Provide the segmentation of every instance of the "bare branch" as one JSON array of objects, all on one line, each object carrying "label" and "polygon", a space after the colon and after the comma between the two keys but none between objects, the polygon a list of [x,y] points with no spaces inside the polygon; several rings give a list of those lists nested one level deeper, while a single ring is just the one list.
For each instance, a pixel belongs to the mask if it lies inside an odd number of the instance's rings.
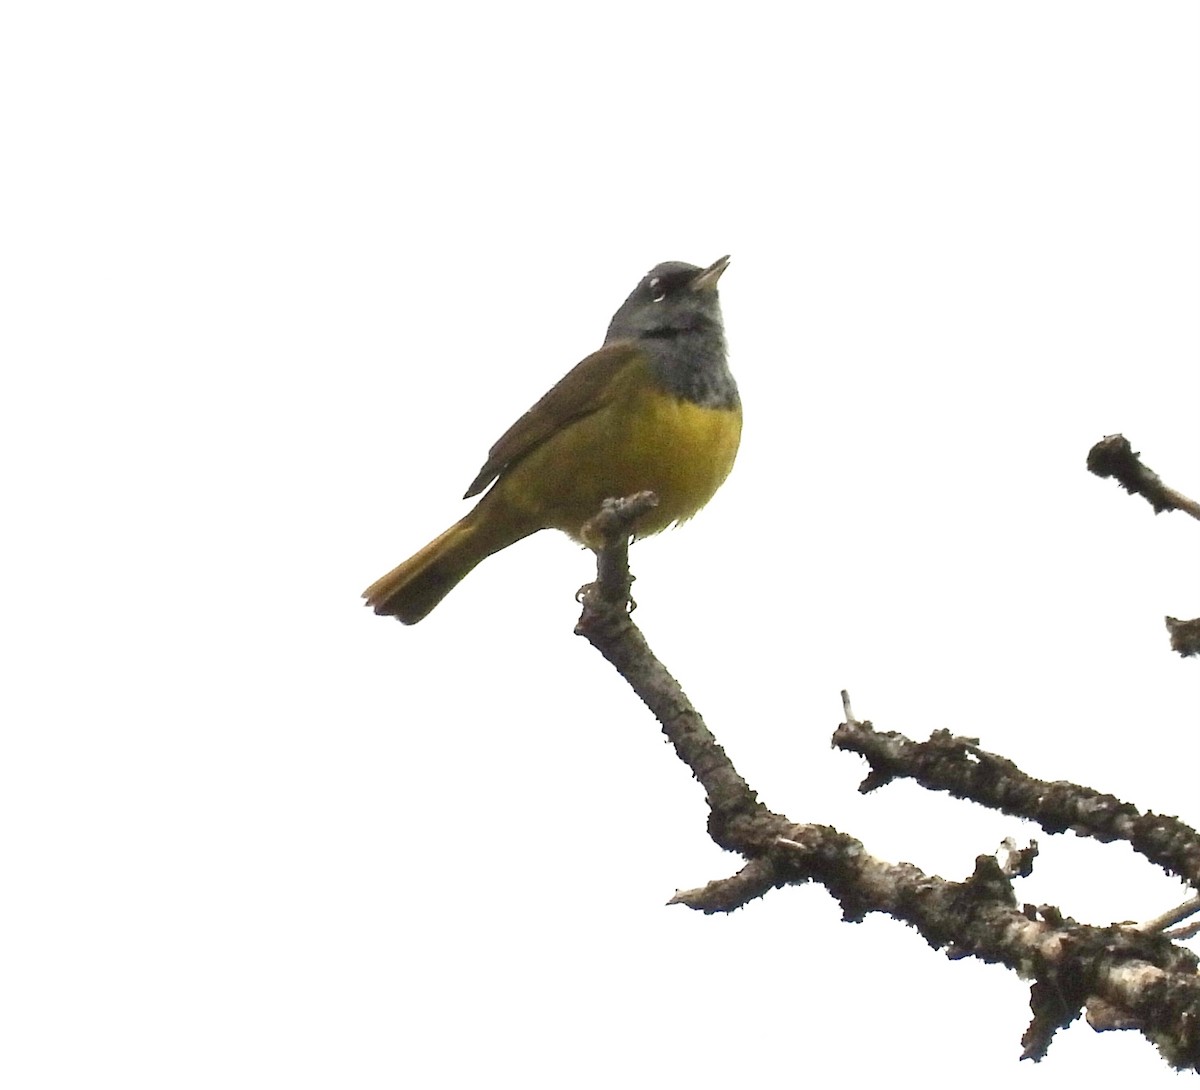
[{"label": "bare branch", "polygon": [[741,778],[678,683],[655,656],[629,615],[628,589],[634,579],[628,574],[628,526],[638,513],[634,498],[606,502],[606,513],[587,525],[599,530],[607,544],[597,551],[598,581],[581,589],[577,596],[584,608],[574,632],[585,637],[612,663],[656,717],[681,760],[688,764],[706,791],[712,813],[709,830],[721,845],[720,826],[763,810],[745,781]]},{"label": "bare branch", "polygon": [[1200,897],[1195,897],[1139,926],[1142,931],[1164,931],[1185,919],[1200,912]]},{"label": "bare branch", "polygon": [[[583,611],[576,628],[614,665],[660,722],[663,732],[705,790],[710,811],[708,830],[715,843],[747,860],[738,873],[674,895],[670,901],[707,913],[730,912],[782,885],[818,882],[840,903],[845,920],[855,922],[876,911],[910,924],[933,946],[953,958],[970,957],[1006,966],[1032,979],[1033,1019],[1023,1039],[1025,1057],[1041,1059],[1055,1032],[1094,1005],[1097,1025],[1139,1029],[1175,1067],[1200,1070],[1200,980],[1197,957],[1163,935],[1127,926],[1095,927],[1078,923],[1051,906],[1018,906],[1009,877],[993,855],[978,856],[974,875],[962,882],[951,882],[906,863],[894,864],[871,857],[860,841],[827,825],[796,823],[766,807],[741,777],[677,682],[658,661],[629,615],[629,599],[614,592],[631,584],[627,566],[628,524],[619,520],[602,535],[597,582],[580,590]],[[1126,803],[1077,788],[1041,815],[1044,826],[1058,830],[1077,825],[1102,839],[1123,838],[1174,873],[1197,877],[1196,834],[1172,819],[1143,816]],[[988,776],[1012,785],[986,804],[1003,808],[1035,785],[1056,788],[1023,776],[1010,762],[978,750],[976,742],[947,736],[934,747],[964,783],[967,766],[988,771],[976,786],[979,796]],[[917,743],[887,735],[889,760],[871,772],[875,787],[907,771],[904,762]],[[855,722],[844,692],[846,741],[880,739],[868,724]],[[1032,844],[1015,862],[1006,856],[1010,869],[1026,870],[1037,847]]]},{"label": "bare branch", "polygon": [[732,911],[764,895],[781,881],[772,860],[765,858],[753,859],[736,874],[728,878],[711,882],[700,888],[677,892],[667,903],[671,905],[682,904],[709,914]]},{"label": "bare branch", "polygon": [[1157,474],[1141,463],[1139,453],[1133,451],[1130,443],[1123,435],[1115,434],[1106,437],[1093,446],[1087,457],[1087,470],[1100,477],[1114,477],[1130,493],[1144,496],[1157,513],[1173,510],[1181,510],[1200,520],[1200,504],[1164,484]]},{"label": "bare branch", "polygon": [[1164,619],[1170,636],[1171,648],[1182,657],[1190,657],[1200,654],[1200,618],[1185,620],[1181,620],[1169,616]]},{"label": "bare branch", "polygon": [[1028,775],[1007,759],[980,749],[977,739],[957,737],[944,730],[935,731],[928,742],[918,743],[896,733],[876,732],[869,722],[843,723],[832,736],[835,747],[863,755],[872,769],[859,788],[864,794],[898,778],[910,778],[928,789],[942,791],[1008,814],[1035,821],[1050,833],[1073,832],[1105,842],[1124,840],[1150,861],[1200,890],[1200,834],[1176,818],[1141,812],[1135,806],[1090,788],[1064,781],[1044,781]]},{"label": "bare branch", "polygon": [[652,491],[643,491],[628,497],[605,500],[600,512],[583,525],[581,537],[597,554],[598,574],[597,582],[581,589],[576,598],[581,602],[585,593],[597,594],[607,603],[620,605],[623,610],[634,606],[630,595],[633,579],[628,566],[628,546],[635,522],[640,516],[658,505],[658,497]]}]

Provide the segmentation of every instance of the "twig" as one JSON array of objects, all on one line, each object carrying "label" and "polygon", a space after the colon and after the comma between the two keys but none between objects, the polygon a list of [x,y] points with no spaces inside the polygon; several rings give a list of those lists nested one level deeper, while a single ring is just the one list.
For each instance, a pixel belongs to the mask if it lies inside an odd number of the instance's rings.
[{"label": "twig", "polygon": [[628,569],[629,532],[633,521],[657,500],[650,492],[624,499],[607,501],[601,514],[587,524],[585,538],[599,536],[603,541],[597,556],[597,581],[582,588],[576,596],[584,608],[574,632],[585,637],[613,664],[658,719],[680,758],[690,766],[706,791],[711,810],[710,831],[719,844],[724,840],[716,828],[763,810],[745,781],[741,778],[678,683],[650,650],[643,636],[630,617],[628,592],[633,580]]},{"label": "twig", "polygon": [[576,599],[582,602],[586,593],[598,594],[603,601],[610,604],[633,605],[629,596],[634,578],[630,572],[628,562],[628,547],[636,519],[658,505],[658,496],[649,490],[622,498],[613,498],[605,500],[599,513],[583,525],[581,537],[597,554],[598,572],[597,582],[580,589]]},{"label": "twig", "polygon": [[1139,929],[1148,932],[1162,932],[1185,919],[1200,912],[1200,897],[1195,897],[1183,903],[1151,920],[1141,924]]},{"label": "twig", "polygon": [[869,722],[846,722],[833,735],[833,746],[865,756],[872,769],[860,786],[862,793],[872,791],[898,778],[908,778],[931,790],[943,791],[999,811],[1034,821],[1053,834],[1068,830],[1105,842],[1124,840],[1147,859],[1200,890],[1200,834],[1176,818],[1138,811],[1137,807],[1094,789],[1064,781],[1051,782],[1031,777],[1007,759],[979,748],[977,739],[957,737],[944,730],[935,731],[928,741],[921,744],[896,733],[876,731]]},{"label": "twig", "polygon": [[1121,433],[1105,437],[1090,449],[1087,459],[1087,470],[1100,477],[1113,477],[1130,493],[1144,496],[1156,513],[1173,510],[1181,510],[1200,520],[1200,503],[1165,485],[1156,473],[1141,463],[1139,452],[1134,452],[1128,440]]}]

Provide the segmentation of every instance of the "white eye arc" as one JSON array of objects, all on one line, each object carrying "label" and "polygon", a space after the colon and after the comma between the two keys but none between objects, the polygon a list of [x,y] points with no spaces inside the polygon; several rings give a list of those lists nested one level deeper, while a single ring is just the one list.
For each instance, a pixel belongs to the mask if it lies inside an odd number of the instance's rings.
[{"label": "white eye arc", "polygon": [[661,282],[660,277],[654,277],[649,280],[647,287],[652,294],[652,301],[657,303],[663,301],[666,295],[666,291],[656,292]]}]

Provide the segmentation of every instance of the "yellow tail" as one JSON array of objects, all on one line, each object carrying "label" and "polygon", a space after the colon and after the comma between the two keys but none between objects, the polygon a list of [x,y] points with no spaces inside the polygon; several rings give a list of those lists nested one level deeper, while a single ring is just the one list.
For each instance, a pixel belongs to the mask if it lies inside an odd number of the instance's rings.
[{"label": "yellow tail", "polygon": [[535,531],[539,526],[518,529],[507,524],[514,520],[496,518],[497,510],[489,503],[490,493],[475,509],[400,565],[371,585],[362,595],[377,614],[394,616],[407,626],[419,622],[482,560]]}]

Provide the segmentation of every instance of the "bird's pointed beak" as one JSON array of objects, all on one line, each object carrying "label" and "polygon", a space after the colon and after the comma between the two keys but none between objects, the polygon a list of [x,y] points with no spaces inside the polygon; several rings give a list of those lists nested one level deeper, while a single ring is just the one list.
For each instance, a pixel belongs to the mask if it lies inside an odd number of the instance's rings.
[{"label": "bird's pointed beak", "polygon": [[692,291],[715,291],[719,279],[730,263],[730,255],[725,255],[698,274],[691,282],[689,286]]}]

